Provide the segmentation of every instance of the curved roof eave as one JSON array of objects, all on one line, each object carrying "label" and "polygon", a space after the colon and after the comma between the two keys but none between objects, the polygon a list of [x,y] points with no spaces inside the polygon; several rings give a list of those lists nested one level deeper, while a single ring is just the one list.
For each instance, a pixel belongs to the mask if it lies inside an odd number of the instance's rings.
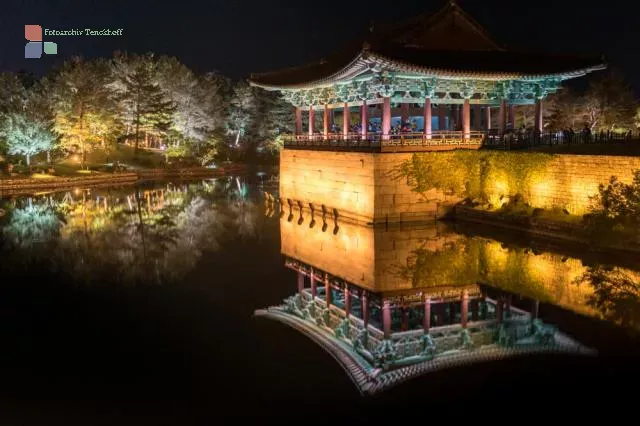
[{"label": "curved roof eave", "polygon": [[253,86],[273,91],[278,90],[299,90],[330,87],[336,84],[353,79],[373,68],[372,62],[386,69],[398,72],[406,72],[422,74],[426,77],[437,77],[454,80],[479,79],[491,81],[514,80],[526,80],[533,81],[549,79],[558,79],[565,80],[580,77],[592,72],[606,69],[607,65],[603,63],[567,71],[552,73],[526,73],[508,72],[441,69],[433,67],[426,67],[405,62],[373,52],[360,52],[353,60],[336,72],[323,78],[295,84],[272,84],[262,83],[250,79],[249,83]]}]

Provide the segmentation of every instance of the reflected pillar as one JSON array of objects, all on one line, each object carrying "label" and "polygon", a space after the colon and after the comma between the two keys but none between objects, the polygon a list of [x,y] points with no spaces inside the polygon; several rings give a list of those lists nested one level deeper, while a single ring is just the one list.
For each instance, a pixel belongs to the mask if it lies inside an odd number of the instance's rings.
[{"label": "reflected pillar", "polygon": [[467,327],[468,320],[469,300],[469,295],[468,290],[464,290],[462,293],[461,300],[461,324],[463,328]]},{"label": "reflected pillar", "polygon": [[384,338],[386,339],[390,338],[391,334],[391,318],[390,303],[388,300],[384,300],[383,303],[382,314],[383,330]]},{"label": "reflected pillar", "polygon": [[363,290],[361,293],[361,303],[362,317],[364,325],[365,331],[368,327],[369,319],[368,300],[368,296],[367,292]]},{"label": "reflected pillar", "polygon": [[312,298],[314,301],[317,295],[317,287],[313,269],[311,269],[310,276],[310,281]]},{"label": "reflected pillar", "polygon": [[389,140],[391,125],[391,108],[390,97],[384,97],[383,100],[382,123],[382,140]]},{"label": "reflected pillar", "polygon": [[304,288],[304,274],[300,271],[298,271],[297,274],[297,284],[298,292],[301,294]]},{"label": "reflected pillar", "polygon": [[351,303],[351,294],[349,288],[345,284],[344,293],[344,308],[347,319],[350,315]]},{"label": "reflected pillar", "polygon": [[432,139],[432,114],[431,99],[426,97],[425,101],[423,114],[424,122],[424,133],[426,139]]},{"label": "reflected pillar", "polygon": [[325,299],[327,307],[328,308],[331,306],[332,302],[331,288],[329,279],[327,273],[325,273],[324,283],[325,287]]},{"label": "reflected pillar", "polygon": [[424,304],[424,312],[423,325],[424,333],[428,335],[431,325],[431,298],[427,296],[425,299]]}]

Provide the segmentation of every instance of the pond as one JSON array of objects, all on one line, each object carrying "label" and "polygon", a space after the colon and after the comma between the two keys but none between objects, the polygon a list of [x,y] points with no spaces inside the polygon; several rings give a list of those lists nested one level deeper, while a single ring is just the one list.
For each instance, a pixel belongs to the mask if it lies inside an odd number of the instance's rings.
[{"label": "pond", "polygon": [[79,419],[86,424],[121,421],[187,423],[187,419],[304,419],[317,413],[342,419],[379,420],[390,413],[419,414],[420,408],[473,403],[518,406],[574,398],[601,403],[624,401],[623,384],[638,378],[638,337],[640,322],[640,259],[590,251],[583,247],[531,239],[521,234],[480,226],[442,222],[375,228],[307,215],[276,203],[277,187],[269,177],[256,175],[187,182],[163,182],[116,188],[85,189],[0,199],[0,332],[2,415],[23,419]]}]

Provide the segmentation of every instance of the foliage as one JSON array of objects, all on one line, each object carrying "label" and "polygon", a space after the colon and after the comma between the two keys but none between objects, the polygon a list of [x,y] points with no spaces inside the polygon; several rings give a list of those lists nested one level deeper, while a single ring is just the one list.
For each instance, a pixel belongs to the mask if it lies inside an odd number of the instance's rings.
[{"label": "foliage", "polygon": [[596,265],[587,268],[583,275],[576,279],[576,283],[587,282],[594,288],[593,294],[588,298],[587,303],[601,312],[606,319],[627,327],[638,329],[640,325],[640,283],[628,273],[619,268],[610,266]]},{"label": "foliage", "polygon": [[32,156],[44,151],[51,149],[56,139],[55,135],[51,132],[47,126],[41,122],[32,119],[24,113],[13,113],[6,116],[3,121],[0,129],[0,133],[6,141],[9,154],[15,154],[24,155],[26,160],[27,165],[30,165],[30,160]]},{"label": "foliage", "polygon": [[400,176],[406,178],[413,191],[419,193],[428,199],[428,191],[435,189],[462,197],[497,203],[506,197],[519,194],[526,198],[529,194],[530,187],[552,156],[547,154],[482,151],[463,151],[418,153],[414,154],[411,159],[403,163],[398,171]]}]

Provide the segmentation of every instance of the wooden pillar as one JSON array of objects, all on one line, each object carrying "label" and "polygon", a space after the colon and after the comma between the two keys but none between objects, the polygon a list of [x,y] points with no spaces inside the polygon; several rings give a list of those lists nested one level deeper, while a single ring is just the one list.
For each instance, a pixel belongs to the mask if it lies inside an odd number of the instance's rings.
[{"label": "wooden pillar", "polygon": [[325,287],[325,298],[327,306],[328,309],[332,303],[331,290],[330,282],[327,273],[325,273],[324,283]]},{"label": "wooden pillar", "polygon": [[309,136],[313,136],[314,135],[315,127],[315,111],[312,105],[309,108],[309,117],[308,130]]},{"label": "wooden pillar", "polygon": [[389,138],[391,127],[391,106],[390,97],[384,97],[383,100],[382,123],[382,140],[389,140]]},{"label": "wooden pillar", "polygon": [[408,312],[409,308],[407,306],[403,306],[401,309],[401,318],[402,316],[401,325],[401,331],[403,332],[408,331]]},{"label": "wooden pillar", "polygon": [[487,131],[491,130],[491,108],[488,104],[485,108],[485,122],[484,129]]},{"label": "wooden pillar", "polygon": [[506,127],[506,116],[507,110],[506,99],[502,99],[500,105],[498,121],[498,125],[499,131],[500,134],[504,134]]},{"label": "wooden pillar", "polygon": [[295,131],[296,135],[301,135],[302,133],[302,111],[300,107],[295,107]]},{"label": "wooden pillar", "polygon": [[323,111],[323,139],[326,140],[328,139],[329,127],[330,126],[329,119],[329,110],[327,106],[325,104],[325,107]]},{"label": "wooden pillar", "polygon": [[314,301],[317,295],[317,287],[315,278],[314,274],[313,269],[311,269],[310,276],[310,282],[312,298]]},{"label": "wooden pillar", "polygon": [[346,316],[348,317],[350,316],[351,302],[351,294],[349,289],[347,285],[345,285],[344,290],[344,308]]},{"label": "wooden pillar", "polygon": [[297,284],[298,292],[302,292],[304,288],[304,276],[303,272],[299,271],[297,273]]},{"label": "wooden pillar", "polygon": [[510,318],[511,316],[511,315],[512,295],[509,294],[506,298],[506,306],[505,313],[507,318]]},{"label": "wooden pillar", "polygon": [[438,130],[441,131],[447,130],[446,127],[447,105],[443,104],[438,104]]},{"label": "wooden pillar", "polygon": [[470,139],[470,132],[471,128],[470,123],[470,100],[465,98],[462,108],[462,127],[464,139]]},{"label": "wooden pillar", "polygon": [[366,291],[362,290],[361,297],[361,303],[362,317],[364,325],[365,331],[368,327],[369,320],[368,299],[368,295]]},{"label": "wooden pillar", "polygon": [[344,102],[343,113],[343,137],[346,141],[349,132],[350,126],[350,112],[349,108],[348,103]]},{"label": "wooden pillar", "polygon": [[537,98],[535,102],[535,113],[534,130],[539,133],[541,133],[543,129],[542,103],[542,100]]},{"label": "wooden pillar", "polygon": [[462,293],[461,298],[461,324],[463,328],[467,327],[468,320],[469,302],[469,297],[468,290],[464,290]]},{"label": "wooden pillar", "polygon": [[432,139],[432,112],[431,99],[426,97],[425,101],[423,114],[424,120],[424,133],[426,139]]},{"label": "wooden pillar", "polygon": [[460,105],[455,105],[455,116],[456,126],[455,130],[462,130],[462,106]]},{"label": "wooden pillar", "polygon": [[361,107],[361,124],[362,129],[361,131],[363,141],[367,139],[368,125],[368,108],[367,101],[363,99],[363,103]]},{"label": "wooden pillar", "polygon": [[384,338],[386,339],[390,338],[391,334],[391,318],[390,303],[388,300],[384,300],[383,303],[382,314],[383,330]]},{"label": "wooden pillar", "polygon": [[405,126],[403,125],[408,121],[409,117],[409,106],[411,106],[407,103],[401,103],[401,126]]},{"label": "wooden pillar", "polygon": [[477,131],[482,130],[481,117],[481,105],[476,103],[473,107],[473,124],[472,129]]},{"label": "wooden pillar", "polygon": [[423,322],[424,334],[429,333],[429,332],[431,325],[431,298],[427,296],[424,301],[424,315]]},{"label": "wooden pillar", "polygon": [[474,299],[474,300],[470,302],[470,308],[472,319],[474,322],[479,320],[479,301],[478,299]]}]

